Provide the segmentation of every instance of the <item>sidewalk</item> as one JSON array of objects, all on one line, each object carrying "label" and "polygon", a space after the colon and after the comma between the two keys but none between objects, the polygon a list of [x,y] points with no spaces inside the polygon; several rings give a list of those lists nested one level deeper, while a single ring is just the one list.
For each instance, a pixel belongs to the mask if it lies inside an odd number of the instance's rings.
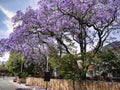
[{"label": "sidewalk", "polygon": [[26,85],[22,83],[20,84],[16,82],[13,82],[12,80],[8,82],[15,84],[14,85],[18,88],[15,90],[45,90],[45,88],[42,88],[38,86],[26,86]]}]

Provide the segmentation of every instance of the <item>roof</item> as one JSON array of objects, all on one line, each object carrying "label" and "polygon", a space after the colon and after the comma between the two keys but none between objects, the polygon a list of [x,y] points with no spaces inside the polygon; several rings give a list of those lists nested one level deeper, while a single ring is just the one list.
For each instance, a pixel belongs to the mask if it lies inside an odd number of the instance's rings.
[{"label": "roof", "polygon": [[95,65],[92,64],[88,66],[88,70],[93,70],[95,66]]}]

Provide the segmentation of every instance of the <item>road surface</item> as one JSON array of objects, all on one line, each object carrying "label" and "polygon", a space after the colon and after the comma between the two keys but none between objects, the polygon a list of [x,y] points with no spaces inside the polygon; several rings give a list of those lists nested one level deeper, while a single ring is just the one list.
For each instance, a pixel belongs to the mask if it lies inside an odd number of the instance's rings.
[{"label": "road surface", "polygon": [[[4,78],[0,78],[0,90],[30,90],[32,89],[27,89],[27,88],[22,86],[23,85],[16,84],[12,82],[14,78],[12,77],[6,77]],[[25,88],[26,88],[26,89],[25,89]]]}]

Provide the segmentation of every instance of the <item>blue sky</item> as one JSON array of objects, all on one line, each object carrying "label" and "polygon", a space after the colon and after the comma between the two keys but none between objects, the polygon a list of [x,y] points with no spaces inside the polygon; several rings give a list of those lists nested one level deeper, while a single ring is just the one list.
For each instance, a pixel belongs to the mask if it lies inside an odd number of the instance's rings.
[{"label": "blue sky", "polygon": [[0,0],[0,39],[3,38],[7,38],[12,31],[12,24],[11,19],[15,14],[18,10],[25,11],[25,10],[28,6],[32,6],[34,8],[38,7],[37,6],[37,4],[38,0]]},{"label": "blue sky", "polygon": [[[15,14],[18,10],[25,11],[28,6],[32,6],[33,8],[37,8],[38,7],[37,4],[38,0],[0,0],[0,40],[1,38],[5,38],[9,37],[9,35],[13,30],[11,19]],[[0,61],[7,61],[9,57],[9,52],[6,52],[4,56],[2,57],[0,57]]]}]

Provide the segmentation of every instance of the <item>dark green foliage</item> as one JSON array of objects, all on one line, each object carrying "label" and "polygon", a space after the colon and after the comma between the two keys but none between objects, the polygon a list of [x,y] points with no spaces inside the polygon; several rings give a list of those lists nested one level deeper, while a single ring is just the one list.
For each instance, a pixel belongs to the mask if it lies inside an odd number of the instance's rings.
[{"label": "dark green foliage", "polygon": [[16,52],[12,52],[10,55],[9,59],[7,63],[7,67],[8,71],[14,74],[18,74],[21,70],[21,63],[23,63],[23,60],[20,60],[23,58]]},{"label": "dark green foliage", "polygon": [[81,79],[81,71],[78,66],[77,64],[77,60],[79,59],[77,56],[69,54],[66,54],[68,55],[64,55],[63,57],[58,56],[54,57],[54,56],[49,60],[50,62],[50,66],[51,64],[52,68],[57,68],[57,69],[60,74],[61,75],[65,78],[63,79],[70,79],[74,80],[77,79],[77,80]]},{"label": "dark green foliage", "polygon": [[[40,68],[40,66],[32,60],[29,60],[27,63],[26,62],[25,57],[21,56],[23,55],[18,54],[18,52],[12,52],[10,55],[10,57],[7,63],[7,70],[13,74],[16,75],[18,75],[22,78],[24,78],[28,76],[35,76],[36,77],[43,76],[42,68]],[[25,66],[25,62],[26,64]]]},{"label": "dark green foliage", "polygon": [[113,68],[111,67],[118,68],[118,64],[120,63],[116,63],[119,61],[118,54],[117,54],[110,50],[103,50],[105,51],[101,51],[93,58],[95,65],[96,63],[96,68],[98,68],[100,70],[110,70]]}]

